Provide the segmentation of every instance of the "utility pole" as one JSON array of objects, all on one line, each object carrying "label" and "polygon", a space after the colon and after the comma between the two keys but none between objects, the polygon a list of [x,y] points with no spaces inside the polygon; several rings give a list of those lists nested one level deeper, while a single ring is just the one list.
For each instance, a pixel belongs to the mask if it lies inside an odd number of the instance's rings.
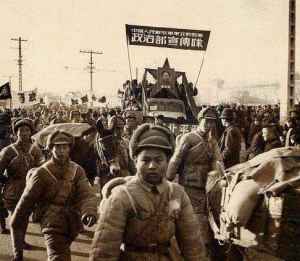
[{"label": "utility pole", "polygon": [[280,107],[281,121],[285,121],[291,108],[294,106],[295,102],[295,58],[296,48],[295,44],[296,40],[296,0],[289,0],[289,6],[288,29],[288,66],[287,85],[282,96]]},{"label": "utility pole", "polygon": [[18,46],[19,54],[18,61],[19,77],[19,91],[22,92],[22,67],[23,63],[22,54],[22,42],[26,42],[28,40],[23,39],[20,37],[18,38],[13,38],[10,40],[14,41],[18,41]]},{"label": "utility pole", "polygon": [[91,50],[87,51],[83,50],[80,50],[80,53],[85,53],[90,54],[90,60],[88,68],[89,69],[90,77],[90,91],[92,94],[93,90],[93,75],[95,67],[94,66],[93,58],[93,54],[104,54],[101,52],[99,52]]}]

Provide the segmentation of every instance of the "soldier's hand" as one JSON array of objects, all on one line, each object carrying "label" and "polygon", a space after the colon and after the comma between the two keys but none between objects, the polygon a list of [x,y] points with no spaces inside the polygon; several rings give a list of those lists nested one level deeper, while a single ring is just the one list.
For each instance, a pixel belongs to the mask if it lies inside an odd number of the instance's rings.
[{"label": "soldier's hand", "polygon": [[23,261],[23,252],[19,251],[21,252],[19,252],[13,256],[12,257],[11,261]]},{"label": "soldier's hand", "polygon": [[92,215],[84,215],[82,218],[82,223],[87,226],[90,227],[92,227],[96,222],[96,217]]}]

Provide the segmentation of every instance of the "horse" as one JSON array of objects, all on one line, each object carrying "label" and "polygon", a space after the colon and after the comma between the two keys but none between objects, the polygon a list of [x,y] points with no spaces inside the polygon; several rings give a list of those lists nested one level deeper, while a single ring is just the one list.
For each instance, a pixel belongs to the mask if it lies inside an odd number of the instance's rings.
[{"label": "horse", "polygon": [[247,162],[232,167],[223,172],[223,171],[209,173],[206,190],[207,192],[209,221],[215,237],[227,252],[227,256],[226,260],[234,261],[241,260],[245,261],[264,260],[278,261],[282,260],[289,261],[300,259],[300,215],[299,211],[300,201],[300,149],[293,147],[275,149],[259,155]]},{"label": "horse", "polygon": [[114,177],[129,175],[128,167],[129,155],[127,149],[122,142],[117,142],[112,135],[112,131],[105,129],[103,125],[98,121],[95,127],[85,123],[68,123],[54,124],[42,130],[33,136],[33,139],[37,145],[44,151],[45,159],[48,159],[50,155],[46,148],[46,141],[48,136],[55,130],[62,130],[71,134],[74,138],[74,143],[70,152],[70,158],[84,169],[91,184],[93,185],[97,176],[101,180],[101,189],[107,181]]},{"label": "horse", "polygon": [[101,188],[109,181],[113,178],[118,177],[123,177],[135,174],[132,166],[132,162],[129,156],[128,143],[122,138],[116,137],[114,134],[114,130],[112,130],[105,128],[101,120],[98,120],[96,124],[97,134],[95,140],[95,145],[94,147],[97,153],[98,157],[97,163],[97,167],[99,175],[99,184]]}]

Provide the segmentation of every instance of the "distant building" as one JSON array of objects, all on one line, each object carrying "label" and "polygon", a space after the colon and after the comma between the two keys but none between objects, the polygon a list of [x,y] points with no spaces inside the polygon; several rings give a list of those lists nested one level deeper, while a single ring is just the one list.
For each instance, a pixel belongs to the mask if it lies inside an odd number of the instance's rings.
[{"label": "distant building", "polygon": [[[247,104],[276,104],[279,102],[279,98],[280,84],[276,82],[263,82],[251,84],[229,84],[220,79],[219,79],[204,83],[205,86],[199,86],[199,93],[196,99],[197,105],[204,104],[234,103]],[[299,102],[300,100],[300,86],[299,88]],[[299,83],[300,85],[300,78]]]}]

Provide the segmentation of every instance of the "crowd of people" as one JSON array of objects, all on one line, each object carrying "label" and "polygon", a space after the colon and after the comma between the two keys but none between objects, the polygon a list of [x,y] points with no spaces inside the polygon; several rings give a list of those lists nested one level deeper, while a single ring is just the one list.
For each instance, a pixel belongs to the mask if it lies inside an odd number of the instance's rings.
[{"label": "crowd of people", "polygon": [[[215,250],[216,244],[209,226],[206,199],[206,185],[208,173],[219,168],[226,169],[275,148],[286,146],[297,146],[300,142],[300,107],[296,105],[291,111],[285,124],[281,125],[279,121],[279,105],[254,106],[220,105],[218,106],[201,106],[198,116],[199,125],[181,125],[166,123],[162,114],[143,123],[137,111],[123,111],[118,108],[92,109],[82,112],[78,109],[65,108],[52,110],[46,108],[3,110],[0,114],[0,235],[11,234],[12,248],[12,260],[17,261],[23,260],[23,250],[32,248],[25,240],[29,217],[33,213],[32,218],[40,224],[47,248],[48,260],[71,260],[70,245],[83,229],[83,225],[92,226],[98,221],[89,260],[146,260],[176,260],[181,254],[185,260],[222,260]],[[41,148],[31,141],[31,136],[49,126],[57,123],[86,123],[95,128],[101,138],[106,137],[106,133],[112,137],[112,143],[123,146],[128,154],[127,175],[111,173],[109,180],[102,172],[103,168],[97,167],[95,175],[106,180],[101,186],[102,192],[101,206],[97,206],[96,193],[92,188],[95,181],[88,176],[84,167],[70,159],[71,150],[74,145],[74,137],[65,131],[57,130],[48,136],[46,147]],[[98,147],[98,162],[108,156]],[[11,215],[10,232],[7,228],[6,218]],[[103,164],[111,164],[110,160]]]}]

